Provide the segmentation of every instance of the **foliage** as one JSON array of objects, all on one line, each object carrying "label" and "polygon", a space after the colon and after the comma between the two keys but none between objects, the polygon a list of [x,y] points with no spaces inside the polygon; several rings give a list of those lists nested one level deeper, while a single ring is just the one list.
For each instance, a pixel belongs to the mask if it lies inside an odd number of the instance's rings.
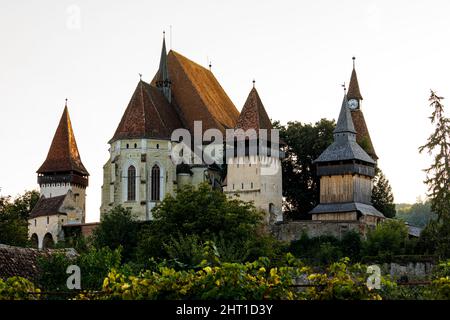
[{"label": "foliage", "polygon": [[381,300],[382,298],[376,291],[370,290],[366,284],[367,275],[366,268],[359,264],[349,265],[350,258],[344,258],[337,262],[331,264],[327,269],[326,273],[312,273],[308,278],[315,286],[308,289],[307,293],[310,299],[317,300],[333,300],[337,299],[342,300]]},{"label": "foliage", "polygon": [[289,122],[284,126],[275,121],[274,126],[280,130],[280,138],[284,141],[286,145],[283,149],[285,153],[285,157],[282,161],[283,187],[283,195],[285,199],[284,205],[289,217],[294,219],[303,218],[308,218],[307,213],[315,207],[319,200],[319,180],[316,174],[316,167],[313,162],[333,141],[333,131],[335,127],[335,122],[326,119],[322,119],[314,124],[306,124],[299,122]]},{"label": "foliage", "polygon": [[28,293],[38,293],[41,291],[35,287],[33,283],[28,280],[24,278],[15,276],[7,279],[4,281],[0,278],[0,300],[36,300],[40,298],[39,294],[32,295]]},{"label": "foliage", "polygon": [[120,268],[122,247],[112,250],[107,247],[99,249],[91,247],[88,251],[84,252],[77,256],[70,258],[63,252],[57,252],[38,258],[38,267],[40,271],[38,281],[39,287],[46,292],[63,292],[67,291],[66,282],[69,275],[66,272],[68,265],[76,265],[80,267],[81,275],[81,290],[98,290],[102,287],[103,280],[107,275],[110,270]]},{"label": "foliage", "polygon": [[290,248],[289,248],[292,253],[310,263],[324,265],[337,261],[345,256],[349,257],[354,260],[360,259],[360,254],[362,243],[359,233],[353,231],[349,231],[344,234],[340,240],[333,236],[322,236],[311,238],[305,233],[302,234],[299,240],[292,242]]},{"label": "foliage", "polygon": [[428,187],[428,195],[430,199],[432,211],[436,213],[438,217],[437,222],[431,222],[424,235],[421,240],[423,246],[428,249],[435,247],[437,254],[442,257],[450,257],[450,119],[445,116],[444,107],[442,103],[443,97],[438,96],[435,92],[431,91],[431,95],[429,99],[433,111],[430,117],[431,123],[435,126],[435,130],[429,137],[426,144],[419,148],[419,152],[426,152],[434,157],[434,161],[429,168],[425,169],[427,176],[424,182]]},{"label": "foliage", "polygon": [[121,264],[121,258],[122,246],[112,251],[108,246],[100,249],[90,248],[87,252],[80,254],[76,261],[76,265],[80,266],[81,274],[81,288],[84,290],[99,290],[102,286],[103,280],[107,275],[110,270],[119,268]]},{"label": "foliage", "polygon": [[370,230],[367,235],[367,238],[363,245],[363,251],[365,255],[370,256],[397,255],[405,254],[408,237],[408,231],[406,226],[403,221],[393,220],[388,220],[376,226],[375,230]]},{"label": "foliage", "polygon": [[112,251],[122,246],[123,250],[123,259],[128,262],[134,255],[137,244],[139,231],[139,223],[134,218],[129,209],[125,209],[121,206],[117,206],[104,215],[98,227],[94,229],[92,237],[92,243],[97,248],[109,247]]},{"label": "foliage", "polygon": [[177,259],[189,265],[198,263],[197,254],[201,245],[207,241],[214,241],[220,245],[219,251],[226,257],[235,260],[241,261],[259,256],[272,254],[273,250],[277,250],[275,240],[263,232],[263,213],[257,210],[252,204],[236,199],[229,199],[223,192],[212,190],[208,184],[201,184],[198,188],[187,186],[177,192],[176,197],[169,195],[153,210],[154,221],[141,230],[138,243],[137,254],[138,261],[143,263],[152,257],[156,257]]},{"label": "foliage", "polygon": [[31,211],[39,198],[39,193],[34,190],[32,191],[27,191],[23,194],[12,200],[10,196],[0,198],[0,243],[15,246],[26,246],[29,244],[28,237],[28,218]]},{"label": "foliage", "polygon": [[140,275],[127,277],[113,270],[104,281],[103,290],[106,294],[106,299],[200,299],[204,300],[213,299],[234,299],[244,300],[249,299],[253,300],[270,299],[293,299],[301,297],[291,287],[294,277],[307,272],[308,268],[302,267],[293,257],[288,255],[285,259],[291,263],[283,267],[271,267],[268,258],[261,258],[253,262],[248,262],[244,264],[234,263],[220,263],[212,267],[204,262],[200,270],[183,270],[179,271],[163,266],[159,267],[157,271],[148,271]]},{"label": "foliage", "polygon": [[383,173],[382,170],[377,167],[376,170],[376,174],[373,181],[372,198],[371,198],[373,206],[382,213],[385,217],[390,218],[395,218],[396,212],[392,190],[392,189],[388,180]]}]

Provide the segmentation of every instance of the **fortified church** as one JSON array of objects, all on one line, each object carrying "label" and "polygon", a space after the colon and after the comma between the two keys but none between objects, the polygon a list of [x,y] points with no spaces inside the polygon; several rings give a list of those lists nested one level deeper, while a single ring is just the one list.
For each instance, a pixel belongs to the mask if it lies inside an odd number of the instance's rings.
[{"label": "fortified church", "polygon": [[[174,194],[185,185],[197,185],[205,181],[230,196],[254,202],[255,206],[266,213],[265,221],[279,239],[292,240],[299,237],[302,230],[315,235],[327,233],[339,235],[347,230],[356,229],[362,233],[385,218],[371,204],[372,182],[378,157],[374,150],[361,108],[362,100],[354,64],[348,91],[343,98],[334,135],[334,141],[315,162],[320,180],[320,204],[310,212],[311,220],[292,222],[283,221],[282,200],[282,151],[272,135],[272,124],[254,84],[240,113],[210,70],[190,60],[174,50],[167,52],[164,38],[159,67],[150,83],[139,80],[115,132],[109,140],[109,156],[103,167],[103,180],[100,213],[102,218],[112,208],[119,205],[132,210],[140,221],[152,220],[152,209],[168,194]],[[29,235],[36,248],[46,248],[63,239],[66,233],[76,229],[87,235],[97,223],[85,223],[86,210],[85,204],[89,173],[82,162],[72,127],[66,100],[65,106],[46,159],[36,172],[41,196],[31,213],[29,220]],[[173,161],[173,150],[182,145],[195,149],[193,144],[173,136],[174,131],[182,129],[194,136],[199,133],[198,123],[203,137],[210,137],[199,147],[203,151],[212,140],[210,132],[225,136],[228,129],[234,129],[244,133],[244,152],[227,153],[224,162],[194,161],[195,151],[189,156],[183,155],[185,149],[180,148],[183,161]],[[237,140],[224,140],[225,150],[236,146]],[[253,143],[259,147],[254,150],[249,147]],[[263,131],[268,133],[264,136],[259,133]]]}]

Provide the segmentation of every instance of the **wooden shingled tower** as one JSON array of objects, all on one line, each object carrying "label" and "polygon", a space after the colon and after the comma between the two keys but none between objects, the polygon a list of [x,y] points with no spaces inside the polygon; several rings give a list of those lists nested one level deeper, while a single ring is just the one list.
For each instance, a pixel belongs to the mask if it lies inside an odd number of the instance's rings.
[{"label": "wooden shingled tower", "polygon": [[314,162],[317,167],[317,173],[320,178],[320,203],[310,212],[313,220],[340,221],[358,221],[365,225],[375,225],[384,218],[383,214],[374,208],[371,203],[372,187],[372,179],[375,174],[376,163],[358,143],[356,138],[357,134],[348,105],[347,95],[344,95],[338,120],[334,133],[334,141]]}]

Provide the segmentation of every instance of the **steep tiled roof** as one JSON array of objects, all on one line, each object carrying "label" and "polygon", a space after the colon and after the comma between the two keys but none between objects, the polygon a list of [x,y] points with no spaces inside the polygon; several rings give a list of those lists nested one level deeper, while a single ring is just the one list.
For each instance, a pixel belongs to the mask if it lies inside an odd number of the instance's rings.
[{"label": "steep tiled roof", "polygon": [[360,91],[356,73],[355,68],[353,68],[350,81],[348,90],[347,95],[349,100],[352,99],[356,99],[361,100],[363,99],[361,94]]},{"label": "steep tiled roof", "polygon": [[66,195],[62,195],[55,197],[47,198],[43,196],[40,198],[32,210],[30,214],[30,218],[35,218],[41,216],[45,216],[61,214],[66,214],[60,211],[60,210],[63,203],[65,199]]},{"label": "steep tiled roof", "polygon": [[364,117],[363,113],[361,109],[351,110],[351,115],[357,133],[356,138],[357,143],[364,148],[365,151],[375,160],[379,159],[374,149],[366,123]]},{"label": "steep tiled roof", "polygon": [[89,175],[81,160],[78,150],[74,134],[71,123],[67,106],[66,105],[51,145],[46,159],[39,169],[38,168],[37,173],[49,173],[75,171],[84,175]]},{"label": "steep tiled roof", "polygon": [[140,80],[137,86],[113,137],[110,141],[110,143],[120,139],[158,138],[163,139],[169,139],[173,130],[182,127],[180,120],[173,106],[168,102],[159,89]]},{"label": "steep tiled roof", "polygon": [[243,108],[237,121],[236,127],[244,130],[253,129],[257,130],[262,129],[272,129],[272,124],[256,89],[252,88],[245,103]]},{"label": "steep tiled roof", "polygon": [[[211,71],[201,66],[171,49],[167,57],[172,94],[173,99],[172,102],[175,106],[181,120],[186,128],[192,132],[194,128],[194,121],[202,121],[203,131],[212,128],[217,128],[223,132],[227,128],[234,128],[239,115],[238,111],[217,80]],[[152,83],[155,83],[156,75]]]},{"label": "steep tiled roof", "polygon": [[49,249],[40,251],[32,248],[25,248],[9,246],[0,244],[0,279],[6,279],[15,276],[21,276],[33,282],[36,281],[39,273],[38,264],[38,257],[47,257],[55,253],[63,253],[70,259],[75,257],[78,255],[74,249]]}]

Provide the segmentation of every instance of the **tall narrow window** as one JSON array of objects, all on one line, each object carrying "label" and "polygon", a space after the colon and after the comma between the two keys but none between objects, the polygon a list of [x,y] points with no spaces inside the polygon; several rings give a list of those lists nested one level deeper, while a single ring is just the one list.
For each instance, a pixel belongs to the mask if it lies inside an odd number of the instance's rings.
[{"label": "tall narrow window", "polygon": [[127,188],[128,186],[127,194],[128,196],[127,197],[128,201],[135,201],[136,199],[136,170],[134,166],[130,166],[128,169],[128,179]]},{"label": "tall narrow window", "polygon": [[160,199],[160,170],[159,166],[155,164],[152,168],[151,173],[151,200],[154,201],[159,201]]}]

